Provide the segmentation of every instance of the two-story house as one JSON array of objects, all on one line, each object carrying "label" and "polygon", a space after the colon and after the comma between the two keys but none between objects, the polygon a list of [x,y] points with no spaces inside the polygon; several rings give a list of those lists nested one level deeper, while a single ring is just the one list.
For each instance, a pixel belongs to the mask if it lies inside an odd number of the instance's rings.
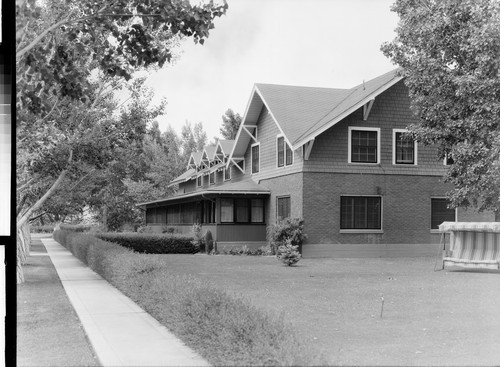
[{"label": "two-story house", "polygon": [[254,85],[240,128],[234,141],[221,141],[191,155],[187,171],[170,183],[179,187],[176,196],[140,204],[146,211],[147,225],[169,225],[182,232],[190,232],[193,223],[198,222],[211,231],[219,246],[247,245],[255,247],[265,243],[267,226],[285,217],[303,217],[308,238],[302,251],[312,253],[314,248],[326,255],[339,244],[430,244],[439,242],[438,225],[444,221],[494,221],[493,213],[477,213],[471,210],[448,209],[445,193],[452,188],[442,181],[449,162],[437,159],[437,149],[411,140],[404,135],[407,125],[419,121],[411,113],[408,89],[394,70],[350,89],[339,89],[261,84]]}]

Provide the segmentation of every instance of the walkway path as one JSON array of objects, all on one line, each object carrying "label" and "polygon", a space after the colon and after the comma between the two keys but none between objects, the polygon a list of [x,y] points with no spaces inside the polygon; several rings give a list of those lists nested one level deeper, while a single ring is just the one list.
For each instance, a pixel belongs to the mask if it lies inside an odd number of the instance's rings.
[{"label": "walkway path", "polygon": [[209,366],[207,362],[186,346],[157,321],[114,287],[76,258],[67,250],[53,239],[41,239],[44,244],[70,300],[100,361],[103,366]]}]

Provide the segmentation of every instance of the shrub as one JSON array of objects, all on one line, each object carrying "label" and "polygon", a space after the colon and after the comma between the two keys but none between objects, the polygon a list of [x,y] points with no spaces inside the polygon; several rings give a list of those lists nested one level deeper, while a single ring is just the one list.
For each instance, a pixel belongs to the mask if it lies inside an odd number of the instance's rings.
[{"label": "shrub", "polygon": [[173,227],[163,226],[159,229],[158,230],[158,226],[140,226],[138,227],[137,228],[137,232],[140,233],[168,233],[173,234],[177,230]]},{"label": "shrub", "polygon": [[118,244],[139,253],[156,254],[190,254],[198,252],[199,250],[193,243],[193,237],[173,234],[158,234],[136,233],[98,233],[94,235],[100,239]]},{"label": "shrub", "polygon": [[93,225],[87,224],[78,224],[72,225],[74,224],[69,224],[61,223],[59,226],[60,229],[74,232],[86,232],[90,230],[92,226]]},{"label": "shrub", "polygon": [[201,224],[197,223],[194,223],[192,227],[192,231],[193,237],[192,244],[199,250],[196,252],[205,252],[205,244],[204,237],[202,233],[202,228]]},{"label": "shrub", "polygon": [[215,251],[214,247],[214,243],[211,231],[209,230],[207,230],[204,241],[207,253],[210,254]]},{"label": "shrub", "polygon": [[41,225],[37,226],[30,226],[30,232],[33,233],[52,233],[54,230],[55,226],[53,225]]},{"label": "shrub", "polygon": [[292,239],[287,239],[285,245],[279,246],[276,255],[277,259],[284,263],[285,265],[290,266],[296,263],[301,259],[301,255],[298,250],[298,246],[292,244]]},{"label": "shrub", "polygon": [[280,246],[286,245],[288,239],[291,241],[292,246],[296,246],[301,253],[302,242],[308,237],[303,231],[303,226],[304,220],[300,218],[287,218],[281,221],[280,221],[273,225],[267,227],[267,239],[274,254]]},{"label": "shrub", "polygon": [[257,249],[253,249],[247,248],[249,247],[245,245],[241,247],[231,247],[229,250],[224,247],[221,251],[222,254],[229,255],[239,255],[260,256],[267,256],[272,255],[272,251],[270,247],[271,246],[262,246]]},{"label": "shrub", "polygon": [[249,300],[238,298],[199,279],[189,276],[181,276],[170,273],[163,257],[135,253],[119,245],[98,239],[88,234],[59,230],[54,233],[54,238],[130,298],[191,347],[197,351],[213,365],[320,365],[325,364],[311,348],[305,348],[297,338],[283,314],[279,316],[267,313],[253,306]]}]

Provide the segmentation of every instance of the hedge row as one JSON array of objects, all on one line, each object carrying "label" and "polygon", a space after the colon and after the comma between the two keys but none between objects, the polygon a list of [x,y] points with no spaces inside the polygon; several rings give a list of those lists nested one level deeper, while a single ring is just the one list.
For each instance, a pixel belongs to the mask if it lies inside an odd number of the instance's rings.
[{"label": "hedge row", "polygon": [[199,252],[200,248],[193,243],[193,237],[177,234],[164,234],[142,233],[96,233],[94,236],[103,240],[119,244],[136,252],[150,254],[191,254]]},{"label": "hedge row", "polygon": [[54,230],[54,225],[39,225],[37,226],[30,226],[30,232],[33,233],[52,233]]},{"label": "hedge row", "polygon": [[93,226],[89,224],[78,224],[76,225],[61,223],[59,227],[61,230],[65,230],[75,232],[88,232]]},{"label": "hedge row", "polygon": [[292,366],[297,365],[323,365],[324,361],[310,348],[305,348],[283,317],[279,317],[256,308],[247,300],[237,298],[223,290],[215,288],[203,280],[189,276],[180,276],[169,272],[167,258],[136,253],[119,245],[101,240],[87,234],[64,231],[56,231],[53,237],[89,266],[139,305],[213,365],[249,366],[256,365]]}]

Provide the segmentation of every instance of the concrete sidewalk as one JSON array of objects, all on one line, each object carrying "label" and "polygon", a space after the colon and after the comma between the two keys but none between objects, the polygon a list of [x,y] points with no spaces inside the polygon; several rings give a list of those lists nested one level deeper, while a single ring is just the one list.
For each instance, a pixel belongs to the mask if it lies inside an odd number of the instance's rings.
[{"label": "concrete sidewalk", "polygon": [[162,325],[100,276],[89,268],[53,239],[41,239],[56,269],[65,290],[79,318],[100,362],[104,366],[209,366],[208,362],[203,359],[179,340]]}]

